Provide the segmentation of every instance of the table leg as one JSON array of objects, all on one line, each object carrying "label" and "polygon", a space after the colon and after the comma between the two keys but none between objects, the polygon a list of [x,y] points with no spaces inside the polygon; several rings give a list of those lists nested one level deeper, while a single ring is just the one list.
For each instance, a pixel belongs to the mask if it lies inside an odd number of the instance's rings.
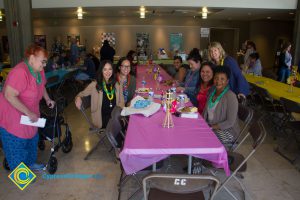
[{"label": "table leg", "polygon": [[188,160],[188,174],[191,174],[192,168],[192,157],[193,156],[189,155]]},{"label": "table leg", "polygon": [[152,171],[155,172],[156,172],[156,164],[155,162],[152,166]]}]

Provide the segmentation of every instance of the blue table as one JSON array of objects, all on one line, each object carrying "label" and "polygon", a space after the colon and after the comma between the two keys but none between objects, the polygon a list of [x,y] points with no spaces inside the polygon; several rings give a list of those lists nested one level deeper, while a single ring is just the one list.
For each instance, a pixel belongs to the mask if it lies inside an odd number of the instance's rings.
[{"label": "blue table", "polygon": [[64,80],[65,75],[79,70],[78,68],[70,68],[66,69],[60,69],[48,72],[45,73],[46,79],[48,79],[55,76],[58,76],[58,81],[50,84],[47,84],[46,87],[49,88],[59,84]]}]

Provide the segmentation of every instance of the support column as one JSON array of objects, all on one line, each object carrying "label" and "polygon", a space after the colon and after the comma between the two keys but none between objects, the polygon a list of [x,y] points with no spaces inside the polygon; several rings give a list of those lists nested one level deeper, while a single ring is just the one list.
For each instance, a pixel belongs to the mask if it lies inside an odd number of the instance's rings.
[{"label": "support column", "polygon": [[24,55],[24,52],[28,45],[33,42],[33,34],[32,17],[31,13],[32,9],[32,4],[31,0],[4,0],[4,5],[6,18],[6,22],[8,37],[10,58],[11,62],[11,66],[15,66],[19,62],[20,62]]},{"label": "support column", "polygon": [[293,36],[293,40],[292,47],[294,47],[293,64],[297,66],[300,61],[300,4],[299,0],[298,0],[297,9],[295,15],[294,31]]}]

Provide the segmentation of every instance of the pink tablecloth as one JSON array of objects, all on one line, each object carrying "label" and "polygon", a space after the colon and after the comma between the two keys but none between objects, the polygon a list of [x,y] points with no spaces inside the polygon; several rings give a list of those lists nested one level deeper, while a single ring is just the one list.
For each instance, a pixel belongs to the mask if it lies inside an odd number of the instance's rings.
[{"label": "pink tablecloth", "polygon": [[[148,118],[138,115],[132,115],[130,118],[127,132],[124,147],[120,155],[120,158],[124,169],[127,174],[131,174],[141,170],[173,154],[181,154],[190,155],[211,161],[216,167],[223,168],[228,176],[230,173],[227,158],[227,153],[224,147],[207,124],[202,117],[195,119],[180,118],[173,116],[174,128],[163,128],[162,124],[165,114],[162,110]],[[145,76],[147,83],[147,87],[150,87],[154,81],[152,81],[153,74],[145,74],[146,68],[145,66],[139,66],[138,69],[137,85],[139,86],[143,76]],[[165,78],[171,78],[162,70],[161,72]]]}]

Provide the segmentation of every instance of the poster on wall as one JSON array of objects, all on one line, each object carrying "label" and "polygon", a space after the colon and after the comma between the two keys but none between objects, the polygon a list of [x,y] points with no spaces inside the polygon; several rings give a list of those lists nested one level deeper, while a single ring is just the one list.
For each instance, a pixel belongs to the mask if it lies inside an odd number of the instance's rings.
[{"label": "poster on wall", "polygon": [[138,56],[147,56],[147,54],[149,51],[149,33],[136,33],[136,43],[137,41],[136,48]]},{"label": "poster on wall", "polygon": [[175,52],[179,53],[183,51],[183,34],[181,33],[171,33],[170,36],[170,50],[171,52]]},{"label": "poster on wall", "polygon": [[115,33],[111,32],[109,33],[103,32],[101,35],[101,45],[102,43],[101,47],[102,46],[104,41],[107,40],[108,40],[108,41],[111,47],[112,46],[114,49],[116,45],[116,42]]},{"label": "poster on wall", "polygon": [[71,38],[75,38],[76,40],[77,45],[80,45],[80,35],[67,35],[67,47],[70,47],[71,43]]},{"label": "poster on wall", "polygon": [[45,49],[47,49],[46,40],[46,35],[34,35],[34,42],[35,44],[40,46],[44,48]]}]

